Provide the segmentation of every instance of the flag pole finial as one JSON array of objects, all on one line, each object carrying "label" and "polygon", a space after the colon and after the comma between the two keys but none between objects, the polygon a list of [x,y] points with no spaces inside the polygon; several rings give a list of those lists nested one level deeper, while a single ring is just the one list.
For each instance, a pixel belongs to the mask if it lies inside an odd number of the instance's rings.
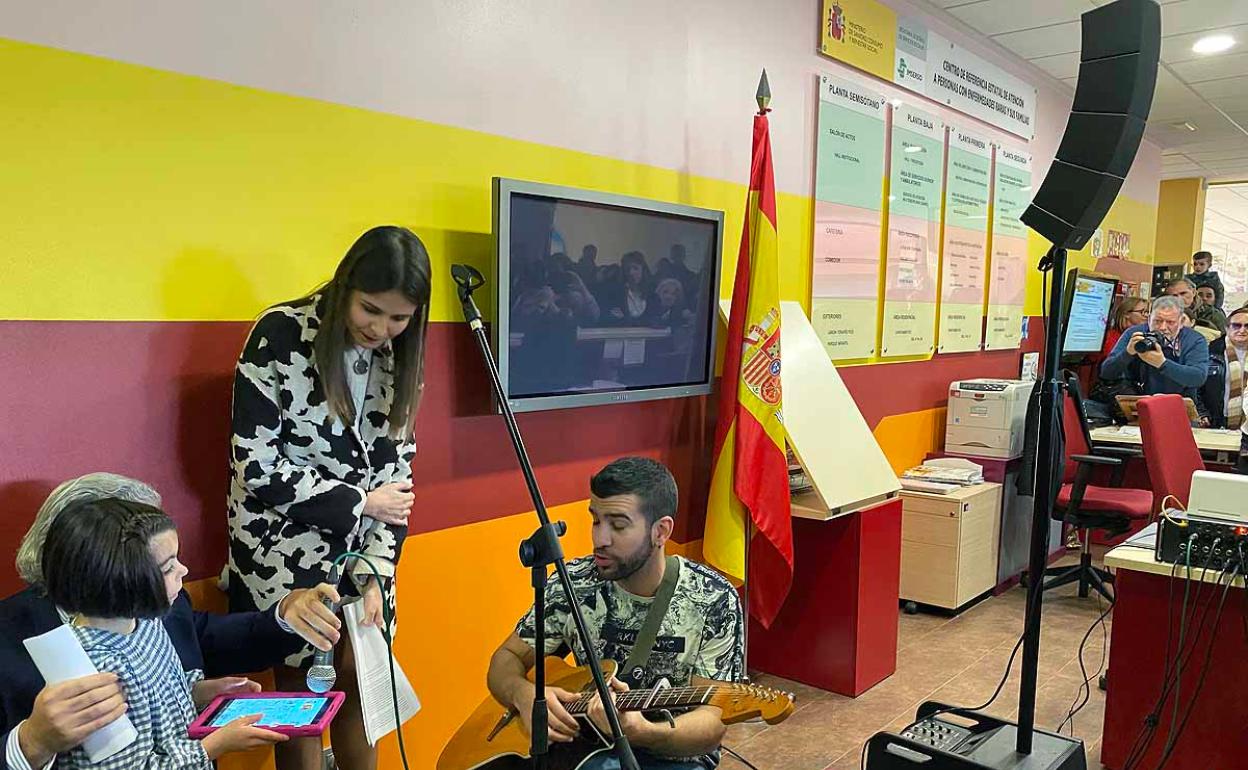
[{"label": "flag pole finial", "polygon": [[762,72],[756,94],[756,100],[759,106],[759,110],[760,114],[766,113],[769,109],[769,105],[771,98],[771,93],[765,67]]}]

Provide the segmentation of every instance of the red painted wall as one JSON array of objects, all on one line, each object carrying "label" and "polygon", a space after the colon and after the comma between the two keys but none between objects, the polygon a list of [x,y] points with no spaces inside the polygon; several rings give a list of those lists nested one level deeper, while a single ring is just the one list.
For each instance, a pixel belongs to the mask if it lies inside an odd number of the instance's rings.
[{"label": "red painted wall", "polygon": [[[225,559],[228,422],[233,363],[250,326],[244,322],[9,322],[0,322],[0,420],[5,436],[0,448],[0,505],[7,526],[0,530],[0,596],[21,587],[10,559],[43,498],[60,481],[86,472],[108,470],[148,481],[162,493],[167,510],[178,521],[185,559],[194,579],[217,573]],[[532,510],[502,421],[493,411],[486,377],[473,341],[462,323],[437,323],[430,326],[426,395],[418,420],[417,503],[412,532],[425,532]],[[714,397],[668,400],[520,415],[519,422],[547,504],[554,505],[588,497],[588,477],[613,457],[643,453],[671,466],[683,494],[674,538],[682,543],[701,537],[710,470],[715,414]],[[939,356],[930,361],[843,368],[842,376],[872,428],[885,416],[942,406],[950,380],[976,376],[1017,377],[1020,351]],[[1038,318],[1024,349],[1037,349],[1041,336]]]}]

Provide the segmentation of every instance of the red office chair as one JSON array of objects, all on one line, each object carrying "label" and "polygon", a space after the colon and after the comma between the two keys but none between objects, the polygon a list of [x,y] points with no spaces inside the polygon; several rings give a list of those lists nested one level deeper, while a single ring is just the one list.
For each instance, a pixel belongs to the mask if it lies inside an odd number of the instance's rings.
[{"label": "red office chair", "polygon": [[[1153,509],[1153,495],[1152,491],[1121,487],[1127,457],[1111,455],[1101,448],[1094,454],[1083,407],[1083,398],[1077,378],[1067,371],[1063,408],[1064,454],[1065,459],[1063,482],[1055,502],[1052,517],[1072,525],[1079,532],[1083,546],[1079,564],[1072,566],[1046,569],[1043,590],[1048,590],[1077,581],[1079,597],[1089,597],[1089,589],[1095,589],[1108,600],[1113,601],[1113,576],[1106,570],[1093,566],[1090,545],[1091,530],[1098,529],[1113,534],[1120,534],[1130,529],[1133,520],[1149,518]],[[1111,486],[1105,487],[1088,484],[1093,470],[1096,466],[1113,467]]]},{"label": "red office chair", "polygon": [[1175,393],[1142,399],[1137,403],[1144,455],[1155,497],[1160,507],[1165,505],[1166,498],[1171,496],[1185,509],[1187,505],[1194,472],[1206,469],[1198,448],[1183,398]]}]

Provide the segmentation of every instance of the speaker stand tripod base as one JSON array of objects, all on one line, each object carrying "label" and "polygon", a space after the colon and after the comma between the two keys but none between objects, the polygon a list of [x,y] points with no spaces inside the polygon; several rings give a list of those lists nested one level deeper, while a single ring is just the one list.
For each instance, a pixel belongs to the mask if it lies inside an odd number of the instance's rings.
[{"label": "speaker stand tripod base", "polygon": [[918,722],[898,734],[878,733],[867,741],[866,766],[872,770],[1031,770],[1087,770],[1084,746],[1079,739],[1040,730],[1032,731],[1032,752],[1023,755],[1017,751],[1018,728],[1016,724],[970,710],[954,709],[938,702],[926,702],[918,709]]}]

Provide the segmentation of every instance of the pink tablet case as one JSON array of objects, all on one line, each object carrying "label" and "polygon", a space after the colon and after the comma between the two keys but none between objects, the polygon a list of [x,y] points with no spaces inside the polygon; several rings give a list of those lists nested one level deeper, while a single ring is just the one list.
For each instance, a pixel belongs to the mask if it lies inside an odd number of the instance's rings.
[{"label": "pink tablet case", "polygon": [[226,693],[215,698],[197,717],[190,725],[188,731],[192,739],[202,739],[219,728],[207,724],[223,705],[227,701],[237,699],[272,698],[329,698],[327,707],[315,723],[301,727],[263,726],[261,728],[293,737],[320,736],[327,728],[345,700],[345,693],[338,691],[329,691],[324,693],[302,692],[266,692]]}]

